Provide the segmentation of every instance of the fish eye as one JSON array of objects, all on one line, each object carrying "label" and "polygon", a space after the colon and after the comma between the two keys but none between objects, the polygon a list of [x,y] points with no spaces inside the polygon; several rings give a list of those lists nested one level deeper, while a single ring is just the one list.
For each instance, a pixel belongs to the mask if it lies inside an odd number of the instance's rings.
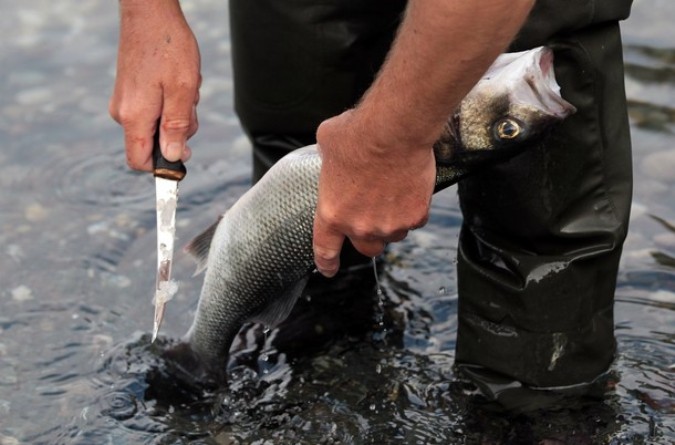
[{"label": "fish eye", "polygon": [[522,125],[516,120],[511,118],[505,118],[501,119],[494,124],[494,132],[495,136],[498,140],[505,141],[510,141],[515,139],[520,136],[524,129]]}]

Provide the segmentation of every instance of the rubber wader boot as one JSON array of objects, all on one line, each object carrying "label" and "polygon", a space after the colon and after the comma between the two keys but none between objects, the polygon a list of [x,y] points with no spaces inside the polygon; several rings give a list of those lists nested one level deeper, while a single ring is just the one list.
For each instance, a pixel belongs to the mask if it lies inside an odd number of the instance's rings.
[{"label": "rubber wader boot", "polygon": [[[461,183],[459,189],[464,218],[459,251],[459,324],[456,361],[459,372],[473,380],[486,395],[510,406],[537,406],[541,397],[528,395],[537,388],[573,388],[586,392],[588,384],[607,371],[615,352],[612,315],[615,280],[623,240],[626,234],[631,195],[631,156],[624,94],[620,39],[617,21],[628,16],[632,0],[539,0],[510,50],[518,51],[546,44],[555,47],[556,72],[563,96],[579,110],[553,133],[546,146],[522,155]],[[353,106],[372,82],[390,46],[405,7],[405,0],[388,0],[316,2],[312,0],[230,0],[232,56],[235,87],[235,109],[253,146],[254,178],[259,178],[273,163],[290,150],[316,142],[313,135],[320,122]],[[553,391],[536,391],[547,399]]]},{"label": "rubber wader boot", "polygon": [[610,22],[548,42],[554,48],[556,75],[565,99],[577,107],[577,112],[556,129],[544,146],[468,178],[458,186],[464,221],[460,237],[458,269],[459,313],[456,365],[460,373],[474,381],[486,395],[513,409],[525,410],[542,407],[564,395],[596,392],[615,355],[613,300],[622,245],[627,232],[632,189],[631,149],[624,90],[622,51],[618,24]]}]

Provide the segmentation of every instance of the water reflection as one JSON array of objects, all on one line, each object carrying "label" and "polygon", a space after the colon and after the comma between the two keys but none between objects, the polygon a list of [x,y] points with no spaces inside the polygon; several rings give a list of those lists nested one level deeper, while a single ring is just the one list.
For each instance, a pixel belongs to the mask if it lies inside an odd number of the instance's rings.
[{"label": "water reflection", "polygon": [[[361,287],[364,293],[343,299],[323,299],[318,294],[300,302],[292,322],[268,334],[253,326],[238,339],[225,393],[181,391],[165,374],[160,349],[187,331],[201,282],[191,278],[193,264],[178,252],[174,272],[182,285],[167,314],[166,330],[157,345],[150,345],[147,332],[152,322],[151,292],[154,282],[154,191],[151,178],[129,172],[124,165],[120,132],[107,115],[107,98],[111,87],[117,30],[115,2],[31,0],[22,2],[0,0],[0,27],[8,38],[0,40],[0,133],[2,172],[0,176],[0,425],[0,444],[63,444],[412,443],[671,444],[675,438],[675,332],[675,187],[675,152],[672,138],[675,115],[675,52],[672,46],[672,0],[636,0],[633,18],[624,24],[626,79],[634,141],[635,203],[617,290],[616,321],[619,351],[609,391],[602,400],[526,415],[505,414],[481,400],[471,386],[458,379],[453,371],[457,300],[453,260],[461,218],[453,189],[436,198],[430,224],[390,250],[381,277],[385,299],[381,307],[372,291],[372,279]],[[208,225],[248,187],[249,151],[232,111],[226,10],[222,0],[183,1],[200,40],[204,61],[200,132],[193,142],[195,153],[181,191],[178,234],[181,245]]]},{"label": "water reflection", "polygon": [[625,71],[632,88],[636,82],[640,85],[629,100],[629,113],[634,124],[640,127],[659,131],[670,132],[669,126],[675,122],[675,109],[669,104],[673,102],[663,100],[664,96],[659,97],[647,90],[646,86],[651,86],[654,90],[662,92],[671,88],[675,81],[675,49],[669,48],[657,48],[648,46],[625,44]]},{"label": "water reflection", "polygon": [[[675,248],[675,225],[660,217],[653,215],[651,217],[661,225],[665,229],[670,232],[671,236],[665,237],[660,237],[661,240],[667,240],[666,243],[671,242],[668,247]],[[655,251],[652,252],[652,256],[656,262],[663,266],[675,269],[675,256],[664,252]],[[675,278],[673,281],[673,290],[675,290]]]}]

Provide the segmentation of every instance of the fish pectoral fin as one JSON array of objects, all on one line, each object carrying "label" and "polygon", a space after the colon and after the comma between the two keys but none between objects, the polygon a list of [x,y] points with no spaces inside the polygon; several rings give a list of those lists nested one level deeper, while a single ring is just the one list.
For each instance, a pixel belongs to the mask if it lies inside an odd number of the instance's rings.
[{"label": "fish pectoral fin", "polygon": [[253,317],[251,321],[257,322],[271,328],[275,327],[287,318],[306,286],[310,275],[306,275],[299,280],[285,291],[282,295],[275,299],[257,315]]},{"label": "fish pectoral fin", "polygon": [[185,246],[184,251],[190,254],[195,259],[197,266],[193,276],[195,276],[206,270],[209,251],[211,243],[217,227],[223,216],[221,215],[215,223],[214,223],[203,232],[192,240]]}]

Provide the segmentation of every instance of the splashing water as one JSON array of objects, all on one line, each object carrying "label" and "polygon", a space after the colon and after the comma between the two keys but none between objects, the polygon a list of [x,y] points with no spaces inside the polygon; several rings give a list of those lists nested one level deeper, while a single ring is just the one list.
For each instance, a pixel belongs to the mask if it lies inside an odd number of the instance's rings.
[{"label": "splashing water", "polygon": [[387,331],[384,321],[385,308],[384,303],[384,294],[379,277],[377,262],[376,257],[371,257],[375,282],[376,294],[376,302],[377,306],[374,312],[374,327],[373,338],[377,340],[382,340],[386,337]]},{"label": "splashing water", "polygon": [[[0,317],[0,444],[133,444],[338,443],[551,443],[672,444],[675,439],[675,364],[675,229],[672,135],[675,130],[671,0],[635,0],[631,18],[622,23],[635,164],[634,205],[618,281],[615,316],[618,347],[615,388],[598,404],[530,417],[495,414],[470,401],[473,389],[455,380],[453,371],[457,305],[454,267],[461,217],[455,193],[435,197],[428,225],[391,247],[384,261],[357,288],[331,299],[317,292],[301,303],[314,313],[296,313],[306,335],[250,328],[243,336],[236,362],[229,364],[225,394],[184,394],[184,400],[164,400],[174,381],[161,378],[161,350],[188,330],[202,281],[192,278],[193,262],[178,252],[173,275],[181,278],[181,288],[167,313],[166,334],[151,345],[149,335],[133,333],[148,326],[145,296],[153,286],[156,236],[152,176],[129,171],[124,162],[122,133],[108,117],[107,106],[118,34],[116,4],[91,0],[29,0],[22,2],[0,0],[0,28],[14,37],[3,41],[2,57],[9,69],[0,83],[1,194]],[[188,19],[199,36],[204,63],[200,105],[201,129],[193,139],[195,150],[177,214],[177,234],[182,245],[249,188],[250,150],[229,105],[232,97],[227,9],[221,0],[189,2]],[[283,349],[277,344],[283,340],[297,346]]]}]

